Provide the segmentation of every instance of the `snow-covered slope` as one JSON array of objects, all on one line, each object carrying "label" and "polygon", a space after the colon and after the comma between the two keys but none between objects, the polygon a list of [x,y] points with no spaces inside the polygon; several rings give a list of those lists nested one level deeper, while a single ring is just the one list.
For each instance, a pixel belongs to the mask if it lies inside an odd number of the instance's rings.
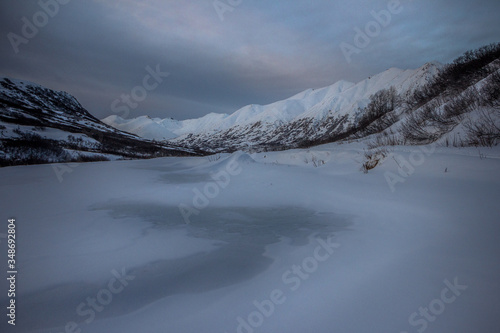
[{"label": "snow-covered slope", "polygon": [[[374,122],[377,131],[373,130],[367,132],[371,146],[401,145],[435,143],[447,146],[493,146],[500,142],[500,58],[489,57],[491,59],[479,59],[463,62],[457,61],[445,68],[433,82],[408,98],[400,101],[398,107],[382,116],[379,121]],[[371,138],[368,134],[375,134]],[[500,55],[500,46],[497,54]],[[385,127],[380,125],[386,123]]]},{"label": "snow-covered slope", "polygon": [[[305,138],[312,140],[330,130],[329,124],[332,118],[340,119],[347,115],[343,122],[354,121],[360,108],[366,106],[371,96],[380,90],[395,87],[398,93],[402,95],[410,94],[414,89],[427,83],[438,71],[441,65],[437,63],[429,63],[413,71],[393,68],[355,84],[347,81],[340,81],[330,86],[318,89],[309,89],[284,100],[267,105],[248,105],[230,115],[224,114],[210,114],[201,118],[182,121],[144,117],[129,120],[125,120],[117,116],[109,116],[102,121],[116,128],[147,138],[160,140],[169,139],[197,146],[203,142],[213,148],[231,141],[230,146],[237,146],[241,148],[246,146],[272,142],[273,137],[282,136],[281,144],[296,142]],[[302,131],[296,130],[303,127]]]},{"label": "snow-covered slope", "polygon": [[185,149],[172,144],[151,142],[135,135],[120,131],[103,123],[85,110],[75,98],[66,92],[51,90],[31,82],[6,78],[0,78],[0,165],[31,164],[49,162],[55,162],[87,160],[101,160],[121,158],[136,158],[168,155],[183,155],[193,153],[191,149]]},{"label": "snow-covered slope", "polygon": [[[330,144],[306,150],[301,149],[279,152],[222,154],[216,162],[204,157],[163,158],[150,160],[82,164],[64,176],[61,184],[50,165],[0,168],[3,232],[7,231],[7,219],[15,217],[16,221],[19,274],[16,295],[17,320],[15,330],[7,324],[7,316],[0,322],[0,332],[47,333],[64,332],[121,333],[244,333],[255,332],[298,333],[435,332],[444,333],[497,332],[500,325],[499,242],[500,149],[481,149],[486,158],[479,158],[477,148],[425,148],[425,157],[410,176],[391,157],[366,175],[359,171],[364,146],[357,144]],[[396,158],[414,161],[424,147],[398,147],[394,152]],[[391,188],[387,181],[387,174],[406,176]],[[0,280],[0,290],[9,290],[8,280]],[[194,211],[187,223],[180,211]],[[1,292],[0,304],[8,304],[7,292]],[[2,252],[7,253],[7,240],[0,237]],[[314,168],[314,157],[326,163]]]}]

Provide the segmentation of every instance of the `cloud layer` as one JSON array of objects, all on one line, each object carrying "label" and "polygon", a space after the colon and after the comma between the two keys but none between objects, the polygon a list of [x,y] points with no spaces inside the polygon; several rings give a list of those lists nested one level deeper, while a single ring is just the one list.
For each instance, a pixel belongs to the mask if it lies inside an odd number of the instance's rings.
[{"label": "cloud layer", "polygon": [[[499,41],[500,29],[498,18],[500,2],[493,0],[466,1],[430,0],[372,1],[364,0],[334,1],[312,0],[308,1],[220,0],[165,1],[159,0],[91,0],[55,0],[23,1],[5,0],[0,3],[0,34],[2,38],[0,52],[0,75],[30,80],[58,90],[64,90],[76,96],[89,111],[100,118],[116,113],[111,106],[114,101],[142,86],[147,66],[154,68],[159,65],[162,71],[171,73],[157,88],[147,91],[147,96],[137,96],[129,117],[145,115],[183,119],[201,116],[210,112],[232,112],[249,103],[264,104],[288,97],[304,89],[329,85],[341,79],[357,81],[391,67],[414,68],[433,60],[447,62],[469,49]],[[347,59],[339,46],[347,44],[355,48]],[[35,27],[36,33],[26,27],[26,20]],[[367,36],[355,38],[359,29]],[[378,28],[374,13],[379,13]]]}]

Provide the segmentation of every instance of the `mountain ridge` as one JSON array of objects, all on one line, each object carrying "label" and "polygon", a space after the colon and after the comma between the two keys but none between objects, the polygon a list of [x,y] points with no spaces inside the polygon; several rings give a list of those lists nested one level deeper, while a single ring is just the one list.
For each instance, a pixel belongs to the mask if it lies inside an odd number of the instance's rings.
[{"label": "mountain ridge", "polygon": [[[350,82],[345,80],[340,80],[328,86],[319,88],[310,88],[296,94],[286,99],[265,105],[251,104],[243,107],[230,114],[211,113],[198,118],[183,120],[173,120],[170,118],[151,118],[147,116],[142,116],[130,119],[124,119],[116,115],[109,116],[102,119],[103,122],[119,129],[140,135],[152,139],[173,139],[188,134],[195,134],[200,132],[218,130],[226,130],[235,124],[240,125],[246,125],[259,121],[263,121],[267,123],[273,123],[273,115],[276,121],[290,121],[299,116],[309,109],[323,100],[325,96],[340,93],[353,87],[358,86],[381,75],[396,71],[400,74],[405,73],[410,73],[428,67],[438,68],[444,66],[437,62],[430,62],[419,68],[414,70],[407,70],[399,69],[394,67],[357,83]],[[164,128],[166,134],[162,137],[153,135],[144,131],[144,127],[151,126],[154,131],[154,123],[160,126],[156,129]],[[300,112],[293,112],[293,101],[306,104]],[[259,119],[255,115],[260,115],[265,112],[270,113],[268,119]],[[283,107],[285,103],[290,103],[288,107]],[[369,94],[377,92],[372,89]],[[198,126],[192,126],[197,123],[201,124]],[[255,116],[249,116],[251,112]],[[319,95],[323,96],[315,99]],[[184,130],[184,127],[189,129]]]},{"label": "mountain ridge", "polygon": [[64,91],[56,91],[26,80],[22,80],[5,77],[0,79],[0,166],[24,164],[89,161],[130,158],[147,158],[163,156],[196,155],[204,154],[197,150],[182,147],[172,143],[159,143],[150,141],[129,133],[123,132],[103,123],[85,109],[81,105],[75,97]]},{"label": "mountain ridge", "polygon": [[[209,142],[209,149],[218,150],[228,143],[234,149],[243,149],[268,143],[276,145],[282,144],[287,145],[297,143],[297,140],[280,140],[273,142],[273,137],[280,136],[286,127],[303,127],[305,122],[310,129],[302,133],[295,132],[295,139],[318,139],[318,134],[314,137],[306,138],[311,135],[311,129],[330,118],[334,118],[338,121],[343,118],[342,123],[353,122],[360,116],[355,113],[368,105],[370,96],[383,89],[387,89],[392,86],[398,86],[398,94],[407,94],[430,81],[443,65],[434,61],[413,70],[405,70],[392,67],[383,72],[356,83],[342,80],[325,87],[305,90],[296,94],[289,98],[266,105],[251,104],[243,107],[231,114],[210,114],[200,118],[178,121],[169,119],[151,118],[144,116],[128,120],[123,119],[117,116],[109,116],[101,121],[118,129],[151,139],[162,140],[168,140],[190,146],[198,146],[204,142]],[[320,132],[331,128],[324,125]],[[237,137],[241,138],[235,143],[233,139]]]},{"label": "mountain ridge", "polygon": [[145,158],[187,155],[202,155],[221,152],[282,150],[307,147],[333,142],[362,141],[370,150],[385,146],[431,144],[462,146],[496,146],[500,139],[500,44],[492,44],[464,54],[448,65],[430,62],[416,69],[407,70],[392,68],[356,83],[341,80],[327,87],[303,90],[289,98],[266,105],[250,104],[230,114],[210,113],[200,118],[179,121],[170,118],[162,119],[143,116],[128,120],[112,115],[102,122],[82,107],[76,98],[65,92],[58,92],[28,81],[0,77],[0,166],[8,165],[102,160],[124,158]]}]

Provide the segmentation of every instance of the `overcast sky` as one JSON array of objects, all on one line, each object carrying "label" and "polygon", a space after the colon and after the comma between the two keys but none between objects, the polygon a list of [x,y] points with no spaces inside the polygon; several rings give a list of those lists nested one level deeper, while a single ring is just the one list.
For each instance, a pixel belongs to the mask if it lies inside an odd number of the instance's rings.
[{"label": "overcast sky", "polygon": [[[305,89],[325,86],[342,79],[356,82],[391,67],[416,68],[429,61],[449,62],[465,51],[500,40],[500,0],[401,0],[398,7],[396,1],[353,0],[343,1],[313,0],[185,0],[59,0],[58,8],[54,7],[55,0],[0,0],[0,75],[32,81],[54,89],[67,91],[76,97],[91,113],[100,118],[115,114],[131,118],[146,114],[154,117],[184,119],[198,117],[211,112],[231,113],[248,104],[265,104],[289,97]],[[147,67],[162,71],[156,82],[148,73]],[[354,39],[358,30],[368,29],[370,37]],[[371,12],[382,12],[377,23]],[[132,95],[128,102],[121,100],[123,95]],[[348,51],[343,53],[341,45]]]}]

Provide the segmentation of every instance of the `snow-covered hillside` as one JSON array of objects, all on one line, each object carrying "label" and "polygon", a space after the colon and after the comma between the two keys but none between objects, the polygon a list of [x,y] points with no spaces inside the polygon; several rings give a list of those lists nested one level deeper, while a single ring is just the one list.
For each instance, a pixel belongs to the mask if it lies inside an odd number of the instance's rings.
[{"label": "snow-covered hillside", "polygon": [[0,78],[0,166],[6,165],[103,160],[122,158],[145,158],[149,157],[194,154],[198,153],[190,149],[185,149],[176,145],[163,143],[154,143],[132,134],[120,131],[99,121],[80,105],[76,98],[65,92],[52,90],[31,82],[6,78]]},{"label": "snow-covered hillside", "polygon": [[[147,138],[161,140],[169,139],[190,144],[198,144],[205,141],[209,147],[221,140],[227,143],[232,137],[231,147],[238,143],[242,148],[246,145],[255,145],[272,142],[275,137],[281,132],[290,132],[293,127],[302,128],[302,131],[294,132],[293,138],[289,138],[289,142],[298,141],[302,139],[313,140],[323,135],[330,129],[328,125],[332,118],[341,119],[346,123],[354,123],[359,115],[359,110],[368,104],[371,96],[380,90],[395,87],[399,95],[407,96],[414,90],[429,82],[436,74],[442,65],[438,63],[429,63],[413,71],[393,68],[355,84],[350,82],[340,81],[330,86],[318,89],[309,89],[285,100],[266,105],[248,105],[230,115],[224,114],[210,114],[198,119],[179,121],[168,119],[161,119],[144,116],[129,120],[125,120],[118,116],[110,116],[101,121],[116,128]],[[310,133],[309,127],[314,127],[314,133]]]},{"label": "snow-covered hillside", "polygon": [[216,152],[281,150],[302,147],[309,147],[330,142],[348,142],[352,140],[363,140],[371,147],[391,145],[424,144],[438,142],[445,145],[462,146],[489,146],[498,144],[500,137],[500,44],[493,44],[466,53],[449,64],[429,63],[415,70],[404,70],[392,68],[355,84],[343,80],[322,89],[310,89],[285,100],[263,106],[259,105],[246,106],[230,115],[222,114],[209,114],[202,118],[182,121],[155,119],[144,117],[128,120],[113,116],[103,119],[105,123],[125,131],[149,138],[153,138]]},{"label": "snow-covered hillside", "polygon": [[490,45],[466,54],[450,64],[429,63],[415,70],[389,69],[355,84],[344,81],[319,89],[309,89],[287,99],[267,105],[248,105],[230,115],[211,113],[201,118],[179,121],[172,119],[155,119],[145,116],[129,120],[114,116],[108,117],[101,122],[84,109],[75,98],[64,92],[57,92],[32,83],[6,78],[0,81],[0,132],[2,144],[0,151],[0,165],[27,164],[62,161],[149,157],[243,150],[249,152],[303,148],[331,142],[348,142],[361,139],[371,148],[385,146],[438,143],[456,146],[495,146],[500,139],[500,45]]},{"label": "snow-covered hillside", "polygon": [[[173,333],[225,332],[230,333],[285,332],[289,333],[378,332],[495,333],[500,325],[500,269],[498,264],[500,221],[498,202],[500,194],[500,150],[480,148],[398,147],[378,166],[367,174],[360,172],[364,152],[361,144],[331,144],[307,150],[248,154],[240,152],[212,157],[172,157],[148,160],[80,164],[60,179],[51,165],[23,166],[0,169],[1,220],[16,218],[17,278],[17,318],[15,331],[27,333],[71,332],[118,333],[128,332]],[[7,254],[6,238],[0,238],[0,252]],[[5,318],[0,321],[0,332],[9,332]],[[0,304],[7,303],[7,292],[0,293]],[[0,290],[9,290],[5,277],[0,283]]]}]

